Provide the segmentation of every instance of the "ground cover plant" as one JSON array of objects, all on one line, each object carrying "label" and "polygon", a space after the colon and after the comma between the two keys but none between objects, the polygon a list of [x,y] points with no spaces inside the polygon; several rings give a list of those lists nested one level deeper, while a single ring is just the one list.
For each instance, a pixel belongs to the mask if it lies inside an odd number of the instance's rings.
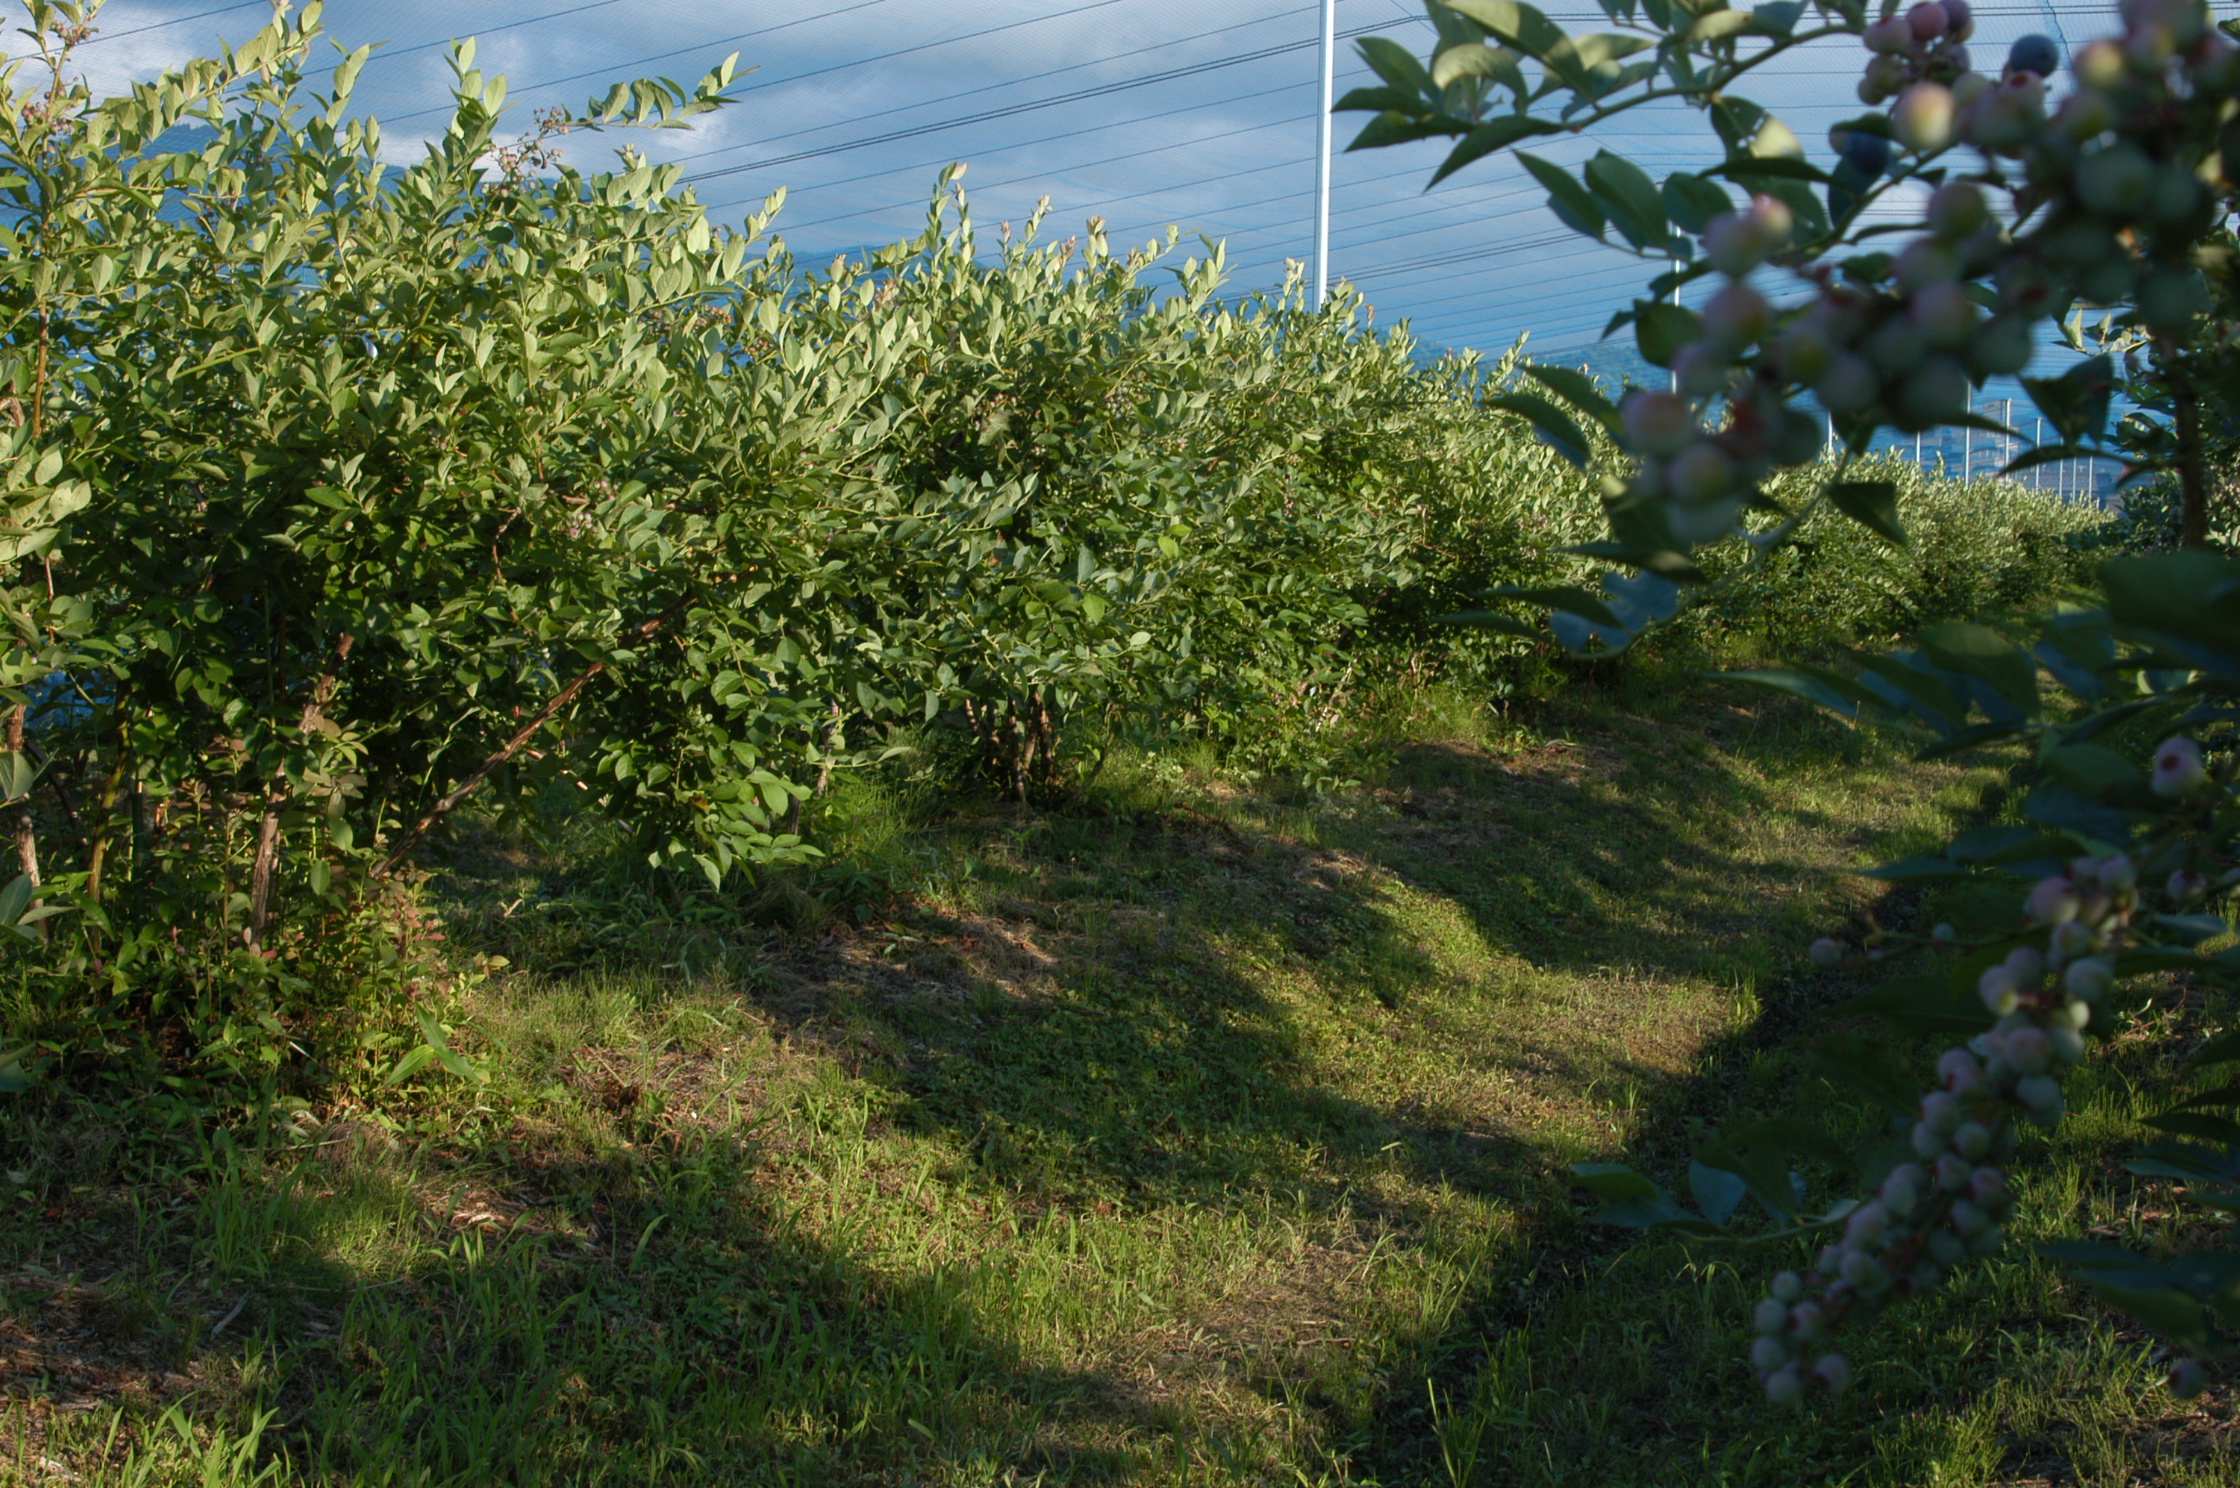
[{"label": "ground cover plant", "polygon": [[[22,1477],[59,1463],[85,1480],[276,1480],[940,1482],[1430,1482],[1645,1482],[1834,1481],[1871,1462],[1870,1482],[1983,1481],[2034,1457],[2084,1461],[2071,1432],[2103,1431],[2103,1460],[2135,1468],[2218,1452],[2212,1418],[2172,1416],[2159,1442],[2146,1346],[2089,1315],[2027,1255],[2001,1261],[1978,1296],[1860,1360],[1863,1391],[1804,1441],[1751,1403],[1740,1276],[1706,1300],[1673,1249],[1616,1247],[1570,1197],[1567,1163],[1685,1151],[1692,1120],[1771,1100],[1810,1051],[1795,1033],[1859,983],[1790,949],[1832,918],[1868,912],[1905,924],[1905,896],[1843,872],[2002,807],[1998,767],[1932,764],[1740,690],[1685,701],[1655,671],[1503,719],[1456,692],[1423,694],[1379,722],[1389,763],[1358,791],[1314,797],[1242,789],[1207,763],[1127,757],[1074,809],[856,799],[849,817],[923,865],[920,891],[869,926],[735,937],[729,968],[690,975],[532,926],[504,942],[517,964],[471,994],[458,1043],[489,1076],[335,1113],[315,1144],[146,1162],[96,1110],[42,1126],[12,1144],[44,1222],[10,1233],[8,1359],[24,1390],[10,1424]],[[2135,1196],[2108,1160],[2138,1107],[2115,1078],[2079,1104],[2099,1114],[2023,1200],[2042,1225],[2127,1222]],[[494,833],[447,880],[456,925],[516,926],[548,869],[528,842]],[[1990,1317],[2009,1340],[1925,1381],[1901,1367],[1916,1341]],[[2072,1427],[2071,1382],[2100,1380],[2092,1414]],[[2024,1388],[1996,1387],[2018,1354],[2039,1362]]]},{"label": "ground cover plant", "polygon": [[[69,78],[88,12],[38,4],[0,116],[13,234],[0,269],[16,555],[5,800],[18,855],[0,996],[7,1472],[125,1482],[1704,1481],[1989,1476],[2009,1450],[2078,1459],[2049,1402],[2091,1370],[2106,1462],[2223,1461],[2213,1430],[2141,1434],[2142,1347],[2019,1256],[1985,1270],[1980,1302],[1888,1326],[1955,1329],[1989,1312],[2054,1363],[2042,1390],[2004,1397],[2007,1354],[1925,1382],[1863,1346],[1862,1396],[1803,1433],[1752,1413],[1740,1310],[1714,1315],[1668,1249],[1613,1250],[1568,1183],[1581,1161],[1658,1166],[1769,1106],[1855,967],[1813,968],[1800,951],[1815,926],[1908,926],[1924,906],[1842,870],[2014,814],[2004,758],[1917,762],[1777,696],[1688,692],[1701,669],[1875,644],[2073,586],[2105,537],[2094,516],[2019,491],[1879,474],[1924,545],[1892,549],[1866,524],[1740,562],[1705,549],[1698,602],[1610,568],[1598,476],[1628,469],[1622,427],[1564,437],[1545,398],[1584,389],[1560,366],[1421,362],[1404,331],[1370,334],[1355,301],[1223,295],[1221,254],[974,229],[958,171],[942,176],[921,237],[820,271],[794,263],[762,214],[734,233],[630,151],[611,174],[561,168],[562,133],[682,123],[721,102],[728,75],[623,86],[508,143],[496,130],[505,87],[459,50],[456,119],[417,166],[381,167],[377,125],[300,86],[316,9],[126,99],[94,100]],[[2115,1080],[2016,1192],[2020,1224],[2112,1223],[2137,1194],[2106,1163],[2135,1106]],[[1568,649],[1500,608],[1554,600]],[[2132,1067],[2161,1079],[2169,1042],[2140,1038]]]},{"label": "ground cover plant", "polygon": [[[1746,1195],[1772,1219],[1769,1242],[1826,1241],[1809,1263],[1778,1272],[1753,1310],[1752,1366],[1775,1404],[1846,1390],[1854,1371],[1840,1338],[2003,1245],[2021,1128],[2062,1123],[2065,1075],[2177,975],[2222,985],[2231,975],[2231,693],[2240,644],[2229,607],[2240,569],[2211,550],[2212,513],[2240,390],[2240,272],[2232,232],[2240,148],[2240,19],[2219,22],[2202,0],[2124,0],[2117,32],[2082,46],[2057,97],[2063,49],[2043,35],[2017,40],[1996,79],[1972,69],[1967,1],[1826,0],[1737,11],[1666,0],[1605,0],[1617,32],[1574,38],[1524,3],[1464,0],[1434,9],[1440,43],[1427,65],[1387,41],[1363,45],[1384,83],[1341,102],[1377,114],[1356,145],[1460,137],[1437,177],[1538,136],[1587,133],[1615,114],[1666,101],[1701,111],[1723,158],[1660,182],[1605,149],[1578,174],[1519,150],[1568,226],[1671,267],[1613,319],[1673,381],[1614,404],[1584,380],[1540,375],[1555,398],[1510,398],[1556,448],[1587,457],[1575,414],[1604,424],[1633,457],[1606,481],[1611,532],[1597,550],[1640,572],[1603,581],[1608,595],[1516,592],[1554,611],[1550,631],[1578,651],[1622,650],[1708,577],[1691,553],[1738,536],[1764,555],[1833,512],[1904,543],[1894,485],[1844,461],[1785,502],[1768,477],[1819,460],[1810,394],[1853,459],[1881,430],[1988,424],[1968,410],[1971,387],[2026,369],[2046,321],[2082,354],[2086,307],[2102,308],[2094,358],[2024,385],[2059,437],[2007,468],[2084,455],[2123,460],[2128,480],[2159,473],[2175,501],[2180,552],[2103,563],[2094,599],[2009,628],[1941,623],[1911,648],[1850,668],[1759,671],[1753,680],[1918,736],[1933,756],[2018,737],[2033,740],[2044,772],[2011,828],[1964,832],[1941,852],[1884,866],[1885,877],[1967,885],[1951,917],[1920,933],[1820,940],[1815,957],[1929,960],[1930,968],[1860,1004],[1893,1028],[1840,1062],[1888,1114],[1887,1131],[1843,1131],[1811,1116],[1775,1117],[1709,1135],[1692,1156],[1686,1202],[1635,1169],[1594,1164],[1578,1170],[1612,1222],[1718,1238]],[[2240,1259],[2211,1232],[2151,1251],[2077,1239],[2040,1247],[2182,1350],[2171,1386],[2198,1395],[2240,1321]],[[1753,73],[1796,49],[1855,38],[1868,51],[1857,93],[1871,111],[1832,129],[1833,171],[1811,164],[1793,130],[1737,91]],[[2141,1151],[2132,1170],[2178,1183],[2184,1203],[2230,1214],[2240,1125],[2211,1111],[2240,1100],[2226,1087],[2188,1095],[2149,1118],[2171,1141]],[[1925,1094],[1888,1057],[1922,1028],[1954,1035]],[[1861,213],[1903,189],[1921,202],[1919,223],[1867,226]],[[1800,1161],[1835,1170],[1834,1203],[1812,1202]],[[1665,297],[1699,278],[1718,285],[1697,312]],[[2134,408],[2109,429],[2119,355]],[[2240,1042],[2219,1038],[2194,1056],[2208,1068],[2232,1061]],[[1804,298],[1778,305],[1765,292],[1783,272]],[[1894,253],[1871,241],[1894,230],[1910,236]]]}]

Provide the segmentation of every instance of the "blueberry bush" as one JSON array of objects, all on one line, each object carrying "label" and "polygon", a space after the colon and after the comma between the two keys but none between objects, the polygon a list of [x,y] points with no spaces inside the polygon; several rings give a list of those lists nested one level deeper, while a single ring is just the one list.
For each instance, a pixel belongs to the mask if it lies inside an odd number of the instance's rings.
[{"label": "blueberry bush", "polygon": [[[1456,138],[1435,180],[1495,151],[1513,150],[1567,225],[1663,268],[1614,320],[1675,383],[1610,400],[1581,378],[1511,400],[1554,448],[1580,454],[1599,425],[1628,455],[1603,481],[1608,532],[1586,550],[1634,571],[1604,587],[1639,601],[1630,614],[1542,595],[1554,636],[1596,651],[1621,649],[1712,583],[1742,586],[1824,521],[1846,519],[1896,545],[1909,539],[1898,486],[1868,455],[1878,432],[2000,426],[1969,411],[1971,387],[2024,372],[2051,333],[2077,353],[2067,372],[2022,381],[2057,438],[2013,460],[2009,473],[2080,457],[2121,461],[2126,482],[2159,483],[2177,550],[2107,560],[2089,597],[2028,621],[1930,623],[1911,648],[1837,667],[1808,663],[1743,675],[1856,719],[1915,733],[1931,753],[2024,739],[2034,747],[2034,781],[2016,821],[1964,833],[1941,854],[1885,865],[1881,877],[1941,887],[1958,910],[1927,932],[1814,944],[1816,963],[1914,971],[1841,1011],[1878,1020],[1880,1048],[1848,1062],[1863,1097],[1888,1109],[1889,1129],[1849,1151],[1808,1111],[1708,1136],[1695,1153],[1685,1203],[1645,1174],[1603,1164],[1577,1170],[1610,1223],[1725,1238],[1746,1195],[1775,1223],[1755,1239],[1823,1244],[1809,1266],[1777,1274],[1756,1310],[1751,1365],[1775,1402],[1847,1384],[1840,1332],[2001,1246],[2019,1130],[2064,1119],[2063,1074],[2170,977],[2233,986],[2240,669],[2240,564],[2208,547],[2240,397],[2240,271],[2231,230],[2240,153],[2240,21],[2218,24],[2203,0],[2122,0],[2119,31],[2063,57],[2049,37],[2019,39],[1995,75],[1975,70],[1967,1],[1772,0],[1745,11],[1716,0],[1601,0],[1614,31],[1574,35],[1515,0],[1433,4],[1441,43],[1426,62],[1387,40],[1362,43],[1382,82],[1339,103],[1375,114],[1354,147]],[[2173,1388],[2194,1394],[2240,1335],[2240,1256],[2221,1246],[2159,1256],[2078,1240],[2052,1247],[2074,1274],[2176,1347]],[[2240,1211],[2239,1085],[2173,1101],[2132,1170],[2182,1184],[2185,1201],[2210,1211]],[[1724,151],[1715,165],[1659,180],[1607,149],[1575,173],[1518,147],[1661,102],[1700,110]],[[1831,45],[1865,47],[1857,95],[1870,111],[1830,131],[1831,165],[1816,164],[1792,130],[1739,91],[1784,54]],[[1927,1029],[1951,1036],[1927,1091],[1892,1065]],[[2240,1060],[2239,1032],[2211,1038],[2194,1058],[2203,1069]],[[1836,1179],[1828,1203],[1811,1203],[1802,1170]],[[1824,415],[1842,452],[1815,469]],[[1709,291],[1690,309],[1675,292],[1700,280]]]}]

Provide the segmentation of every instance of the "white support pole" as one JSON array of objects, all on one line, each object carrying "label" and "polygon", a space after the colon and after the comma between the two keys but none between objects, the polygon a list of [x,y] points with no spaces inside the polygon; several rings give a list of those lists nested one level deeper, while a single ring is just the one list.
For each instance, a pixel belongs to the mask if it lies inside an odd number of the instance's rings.
[{"label": "white support pole", "polygon": [[[1680,288],[1678,280],[1681,269],[1681,263],[1676,258],[1671,261],[1671,267],[1674,280],[1672,291],[1672,302],[1675,307],[1680,306]],[[1670,388],[1674,394],[1678,394],[1678,379],[1676,367],[1671,371]]]},{"label": "white support pole", "polygon": [[[1972,428],[1964,424],[1961,431],[1962,435],[1961,470],[1960,478],[1964,484],[1972,477]],[[1973,397],[1973,389],[1972,385],[1967,389],[1965,406],[1968,414],[1972,416],[1974,412]]]},{"label": "white support pole", "polygon": [[1318,162],[1315,240],[1315,280],[1314,309],[1322,309],[1330,279],[1329,246],[1334,86],[1336,0],[1322,0],[1320,103],[1318,118]]}]

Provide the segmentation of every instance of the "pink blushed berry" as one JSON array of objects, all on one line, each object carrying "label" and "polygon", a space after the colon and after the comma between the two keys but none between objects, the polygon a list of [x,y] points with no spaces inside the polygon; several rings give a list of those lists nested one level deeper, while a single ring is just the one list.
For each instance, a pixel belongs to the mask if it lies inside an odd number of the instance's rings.
[{"label": "pink blushed berry", "polygon": [[2154,793],[2165,798],[2176,798],[2189,792],[2206,778],[2206,769],[2198,744],[2187,736],[2177,736],[2164,741],[2156,750],[2149,784]]}]

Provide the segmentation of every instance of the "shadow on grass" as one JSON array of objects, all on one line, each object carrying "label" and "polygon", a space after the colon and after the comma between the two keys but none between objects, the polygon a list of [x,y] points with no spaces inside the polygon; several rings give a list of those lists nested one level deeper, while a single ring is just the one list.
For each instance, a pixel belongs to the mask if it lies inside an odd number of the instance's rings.
[{"label": "shadow on grass", "polygon": [[[186,1399],[210,1431],[264,1438],[244,1459],[284,1455],[290,1481],[430,1484],[1115,1481],[1124,1476],[1160,1417],[1115,1401],[1112,1383],[1087,1373],[1037,1367],[981,1328],[962,1273],[879,1274],[798,1235],[790,1217],[753,1199],[751,1142],[660,1139],[596,1157],[511,1152],[508,1161],[413,1175],[378,1157],[318,1157],[266,1171],[253,1158],[175,1185],[183,1197],[160,1216],[143,1210],[135,1248],[115,1245],[132,1218],[90,1207],[60,1216],[31,1256],[12,1255],[0,1345],[10,1361],[5,1397],[40,1404],[45,1459],[99,1480],[149,1469],[162,1482],[194,1465],[152,1431],[103,1436],[107,1405],[138,1412],[144,1426],[166,1400]],[[1102,1433],[1054,1426],[1095,1414],[1111,1419]],[[221,1488],[251,1481],[247,1471],[194,1479]]]},{"label": "shadow on grass", "polygon": [[[1525,1005],[1501,975],[1454,967],[1394,899],[1394,885],[1458,908],[1487,955],[1553,978],[1767,983],[1802,923],[1783,918],[1800,866],[1766,859],[1737,821],[1825,837],[1830,818],[1768,777],[1832,739],[1792,720],[1769,730],[1747,716],[1644,719],[1604,710],[1573,717],[1575,740],[1499,757],[1473,744],[1409,746],[1381,785],[1313,811],[1139,789],[1109,791],[1066,812],[959,814],[929,834],[952,877],[938,901],[866,930],[772,943],[730,994],[882,1095],[871,1127],[936,1138],[1024,1215],[1172,1206],[1242,1213],[1277,1196],[1420,1240],[1429,1196],[1448,1190],[1502,1195],[1559,1229],[1575,1135],[1474,1118],[1415,1076],[1454,1057],[1559,1090],[1628,1085],[1655,1133],[1720,1101],[1713,1083],[1578,1040],[1559,1009]],[[1066,1369],[1035,1360],[974,1290],[1007,1263],[1000,1237],[970,1260],[913,1268],[865,1263],[840,1229],[811,1238],[784,1189],[755,1181],[764,1152],[750,1131],[640,1132],[625,1146],[563,1157],[481,1118],[436,1139],[515,1198],[419,1204],[420,1251],[361,1286],[340,1213],[282,1216],[265,1245],[304,1269],[247,1315],[274,1354],[273,1395],[292,1457],[372,1481],[1089,1482],[1141,1475],[1161,1433],[1223,1431],[1140,1394],[1097,1362]],[[1321,1380],[1247,1357],[1240,1384],[1317,1416],[1327,1470],[1352,1454],[1389,1482],[1436,1478],[1432,1422],[1410,1405],[1427,1374],[1450,1376],[1515,1299],[1508,1270],[1465,1289],[1460,1305],[1392,1323],[1359,1363]],[[1375,1069],[1381,1044],[1418,1061],[1374,1088],[1349,1088],[1344,1070]],[[217,1244],[214,1222],[179,1240],[197,1258]]]}]

